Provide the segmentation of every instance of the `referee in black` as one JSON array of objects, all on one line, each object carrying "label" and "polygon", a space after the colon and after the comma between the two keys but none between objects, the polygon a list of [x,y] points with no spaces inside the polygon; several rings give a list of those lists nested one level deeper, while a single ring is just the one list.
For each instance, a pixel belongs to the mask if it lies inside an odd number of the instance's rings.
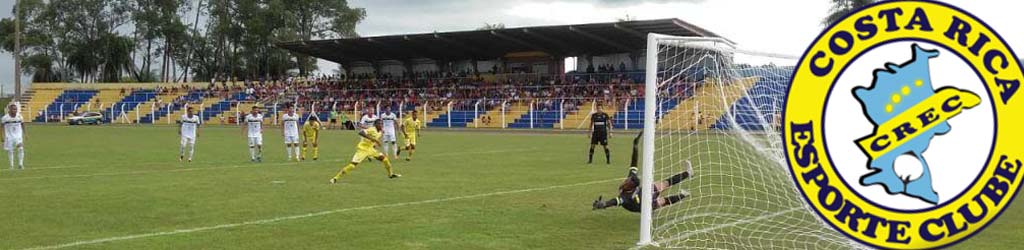
[{"label": "referee in black", "polygon": [[612,120],[610,116],[602,110],[602,105],[598,103],[596,112],[591,115],[590,120],[590,131],[591,129],[590,140],[591,138],[589,153],[588,164],[592,164],[595,146],[599,144],[603,146],[606,158],[606,163],[610,165],[610,151],[608,147],[608,140],[612,126]]}]

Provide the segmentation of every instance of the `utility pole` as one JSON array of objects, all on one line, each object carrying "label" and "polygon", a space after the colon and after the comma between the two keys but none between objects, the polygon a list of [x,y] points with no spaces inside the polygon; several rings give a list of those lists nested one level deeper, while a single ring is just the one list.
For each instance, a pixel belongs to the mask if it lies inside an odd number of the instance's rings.
[{"label": "utility pole", "polygon": [[21,74],[20,53],[21,52],[20,45],[20,18],[21,20],[20,11],[21,7],[20,4],[20,0],[15,2],[15,37],[14,60],[15,65],[14,70],[15,91],[13,100],[20,101],[22,90]]}]

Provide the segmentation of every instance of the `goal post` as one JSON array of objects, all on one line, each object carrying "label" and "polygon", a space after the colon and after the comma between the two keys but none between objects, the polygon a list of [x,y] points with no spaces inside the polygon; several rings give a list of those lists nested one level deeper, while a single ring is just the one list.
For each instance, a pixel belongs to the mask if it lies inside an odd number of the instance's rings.
[{"label": "goal post", "polygon": [[[720,38],[677,37],[650,33],[646,51],[641,182],[641,214],[638,246],[643,247],[703,249],[846,249],[863,247],[826,226],[807,206],[798,191],[794,188],[785,162],[779,120],[791,76],[798,57],[742,50],[730,41]],[[684,172],[691,163],[694,173],[683,181],[655,193],[654,186],[667,178]],[[657,209],[655,203],[668,201],[669,196],[686,197]]]}]

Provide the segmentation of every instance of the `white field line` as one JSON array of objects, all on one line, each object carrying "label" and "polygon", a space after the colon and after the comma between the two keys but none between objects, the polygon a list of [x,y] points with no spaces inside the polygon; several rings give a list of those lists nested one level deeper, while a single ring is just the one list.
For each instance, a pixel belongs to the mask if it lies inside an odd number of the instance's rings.
[{"label": "white field line", "polygon": [[[276,166],[297,164],[293,162],[284,162],[280,163],[254,164],[234,165],[215,167],[200,167],[162,170],[150,170],[104,173],[90,174],[68,175],[40,176],[30,177],[0,178],[0,181],[31,180],[58,178],[80,178],[108,176],[135,175],[159,173],[187,172],[196,171],[215,170],[232,169],[246,167]],[[423,155],[422,158],[443,157],[469,155],[488,154],[509,153],[535,151],[534,149],[517,149],[515,150],[500,150],[469,152],[456,152],[427,155]],[[34,168],[36,169],[54,169],[81,168],[87,166],[75,165],[61,166]],[[342,163],[345,161],[322,161],[325,163]],[[19,170],[7,170],[10,171],[21,171]]]},{"label": "white field line", "polygon": [[620,181],[620,179],[610,179],[570,184],[553,186],[486,193],[472,195],[407,202],[357,207],[344,208],[311,213],[256,220],[236,223],[224,224],[175,230],[113,237],[79,241],[56,245],[34,247],[25,249],[27,250],[58,249],[129,240],[183,234],[247,226],[267,224],[285,221],[303,219],[353,211],[369,210],[409,206],[446,202],[502,195],[525,193],[581,186]]},{"label": "white field line", "polygon": [[26,177],[10,178],[0,179],[0,181],[32,180],[58,178],[81,178],[94,177],[109,176],[132,175],[136,175],[158,173],[189,172],[196,171],[215,170],[232,169],[246,167],[274,166],[283,165],[288,165],[288,163],[276,163],[272,164],[266,164],[258,165],[252,164],[238,165],[234,165],[218,167],[183,168],[179,169],[157,170],[147,170],[139,171],[119,172],[103,173],[91,174],[69,175],[43,176]]}]

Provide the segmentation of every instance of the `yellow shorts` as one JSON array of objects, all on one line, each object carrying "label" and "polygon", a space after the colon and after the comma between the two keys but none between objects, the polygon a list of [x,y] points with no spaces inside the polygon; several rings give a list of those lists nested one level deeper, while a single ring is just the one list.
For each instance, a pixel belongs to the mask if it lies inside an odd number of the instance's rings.
[{"label": "yellow shorts", "polygon": [[417,137],[416,135],[412,134],[410,134],[405,138],[406,146],[412,145],[416,145]]},{"label": "yellow shorts", "polygon": [[317,141],[317,134],[315,133],[310,134],[308,133],[304,133],[304,138],[303,138],[305,142],[316,143]]},{"label": "yellow shorts", "polygon": [[364,161],[368,158],[376,158],[385,155],[374,148],[368,149],[358,149],[357,147],[357,150],[352,159],[351,162],[356,164],[360,163]]}]

